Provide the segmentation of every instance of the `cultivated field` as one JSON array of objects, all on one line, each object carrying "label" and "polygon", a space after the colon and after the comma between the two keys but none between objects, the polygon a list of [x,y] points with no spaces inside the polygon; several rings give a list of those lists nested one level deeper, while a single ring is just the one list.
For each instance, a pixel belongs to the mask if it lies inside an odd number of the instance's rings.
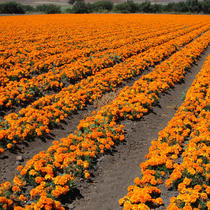
[{"label": "cultivated field", "polygon": [[209,126],[210,115],[209,111],[210,95],[209,83],[210,79],[210,29],[210,17],[202,15],[155,15],[133,14],[92,14],[76,15],[46,15],[10,16],[0,17],[0,182],[0,209],[75,209],[79,210],[156,209],[174,210],[179,209],[210,209],[209,164],[209,143],[210,139]]}]

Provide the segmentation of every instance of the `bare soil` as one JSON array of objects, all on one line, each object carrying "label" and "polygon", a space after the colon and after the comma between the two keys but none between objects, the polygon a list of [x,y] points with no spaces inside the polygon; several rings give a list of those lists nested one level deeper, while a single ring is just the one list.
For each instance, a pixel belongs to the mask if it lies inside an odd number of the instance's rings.
[{"label": "bare soil", "polygon": [[[210,46],[202,55],[197,64],[194,64],[190,71],[185,75],[185,83],[177,84],[175,88],[171,90],[160,98],[160,106],[154,107],[153,112],[152,112],[145,116],[139,121],[122,121],[126,129],[126,140],[115,148],[113,152],[108,155],[103,156],[98,162],[93,172],[91,180],[89,182],[81,180],[73,193],[65,197],[66,209],[87,210],[116,210],[121,208],[118,204],[118,200],[127,193],[127,187],[132,184],[135,177],[140,175],[140,171],[139,164],[144,161],[149,148],[151,140],[157,138],[158,132],[166,126],[168,122],[173,116],[177,108],[181,105],[183,96],[185,92],[191,85],[196,75],[200,70],[206,58],[210,52]],[[79,121],[89,114],[94,110],[111,101],[122,87],[120,87],[116,93],[111,93],[107,94],[99,101],[95,102],[95,104],[87,106],[86,110],[80,111],[70,117],[70,119],[64,121],[61,126],[53,130],[51,135],[42,139],[37,138],[27,144],[21,145],[14,153],[6,152],[2,155],[0,155],[0,183],[4,181],[11,181],[15,174],[16,168],[20,163],[23,164],[33,156],[42,150],[46,149],[51,145],[53,140],[58,140],[61,138],[65,137],[74,131],[79,123]],[[169,198],[175,192],[169,192],[162,186],[163,197],[167,206],[169,203]],[[131,80],[124,84],[130,85],[141,76],[140,76]],[[164,209],[167,207],[164,206],[158,209]]]}]

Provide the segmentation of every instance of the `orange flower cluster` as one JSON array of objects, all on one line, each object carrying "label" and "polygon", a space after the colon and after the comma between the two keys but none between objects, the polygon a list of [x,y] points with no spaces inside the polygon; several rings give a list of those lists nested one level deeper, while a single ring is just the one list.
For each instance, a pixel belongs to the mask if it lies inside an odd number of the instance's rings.
[{"label": "orange flower cluster", "polygon": [[[200,24],[195,26],[186,28],[182,27],[174,28],[166,30],[161,30],[156,32],[144,34],[134,38],[134,40],[127,39],[126,38],[126,42],[129,40],[129,43],[124,43],[127,46],[119,46],[119,48],[115,48],[109,47],[109,49],[98,53],[92,54],[91,57],[82,57],[74,62],[56,67],[54,67],[46,73],[37,76],[30,79],[26,78],[23,78],[19,81],[12,81],[8,83],[5,87],[0,87],[0,107],[2,109],[11,107],[15,104],[24,103],[22,102],[28,101],[35,100],[37,96],[44,95],[44,91],[51,89],[59,90],[67,82],[71,81],[75,83],[78,80],[88,75],[93,75],[102,69],[113,66],[120,62],[124,62],[128,58],[150,48],[175,38],[186,33],[189,33],[194,30],[202,27],[205,24]],[[208,23],[204,30],[202,31],[208,30]]]},{"label": "orange flower cluster", "polygon": [[[210,155],[208,146],[209,142],[209,134],[208,127],[209,113],[207,110],[209,105],[210,95],[210,91],[208,87],[210,76],[210,55],[197,77],[188,91],[184,103],[179,108],[175,115],[169,123],[167,127],[160,131],[157,141],[152,141],[152,145],[149,150],[149,152],[146,156],[146,161],[140,164],[141,170],[143,175],[141,179],[137,177],[134,180],[135,186],[128,186],[128,195],[118,201],[120,205],[124,205],[124,209],[136,209],[138,205],[145,204],[140,198],[141,193],[146,189],[162,184],[167,173],[170,174],[170,178],[166,182],[166,187],[173,187],[178,190],[180,194],[176,197],[171,197],[171,203],[167,209],[169,210],[176,209],[206,209],[210,204],[207,200],[210,189],[208,185],[209,177],[208,171],[209,153]],[[175,162],[180,154],[184,150],[182,154],[183,159],[183,163],[179,164]],[[152,201],[156,205],[160,205],[164,202],[160,197],[156,197],[160,202]],[[144,193],[148,196],[148,200],[144,200],[148,203],[147,209],[149,209],[149,202],[151,202],[152,197]],[[189,137],[192,138],[189,143],[185,144]],[[160,194],[160,190],[156,186],[156,191]]]},{"label": "orange flower cluster", "polygon": [[[74,134],[70,134],[67,138],[64,138],[59,141],[54,141],[52,146],[47,151],[39,153],[26,163],[25,167],[19,166],[18,169],[20,174],[14,178],[21,180],[20,184],[25,183],[22,186],[15,184],[6,190],[2,187],[0,190],[5,193],[2,195],[10,195],[9,198],[4,197],[4,199],[12,199],[13,202],[9,205],[16,205],[19,203],[27,209],[41,208],[48,209],[49,204],[52,209],[62,209],[58,200],[59,196],[66,194],[74,185],[75,177],[80,177],[82,176],[88,179],[91,176],[88,170],[92,162],[100,153],[104,153],[105,150],[109,150],[113,146],[115,141],[120,141],[124,139],[123,134],[123,126],[117,124],[113,121],[110,122],[108,118],[97,114],[96,116],[87,118],[86,120],[80,122],[78,129]],[[19,194],[23,192],[23,187],[26,187],[26,184],[34,187],[30,191],[30,195],[27,195],[27,200],[38,200],[38,202],[34,202],[30,205],[27,205],[19,199]],[[49,198],[50,203],[43,202]],[[46,199],[43,201],[43,197]]]},{"label": "orange flower cluster", "polygon": [[[87,103],[91,103],[97,98],[101,97],[103,93],[115,89],[115,87],[119,85],[125,80],[140,74],[143,70],[170,55],[182,46],[190,41],[208,29],[208,25],[203,27],[172,40],[150,49],[137,56],[129,58],[125,62],[118,64],[111,68],[104,69],[94,75],[84,79],[75,85],[70,85],[66,88],[65,88],[57,94],[44,96],[27,107],[19,111],[19,113],[12,113],[4,117],[5,120],[0,123],[0,127],[4,128],[0,132],[0,147],[2,147],[2,151],[13,148],[15,144],[32,136],[40,136],[50,132],[49,125],[53,126],[68,116],[69,116],[76,110],[83,109]],[[174,37],[171,35],[167,35],[159,39],[159,42],[164,42],[165,39],[169,40]]]},{"label": "orange flower cluster", "polygon": [[[51,208],[56,209],[62,208],[59,201],[59,196],[67,193],[74,185],[74,180],[80,177],[90,178],[89,169],[95,160],[97,158],[107,150],[111,150],[116,143],[124,140],[124,128],[120,124],[120,120],[124,118],[130,119],[139,118],[145,113],[149,112],[149,110],[156,102],[159,94],[173,86],[183,78],[187,70],[208,45],[209,41],[210,32],[207,32],[186,46],[156,67],[153,71],[139,79],[131,88],[126,87],[122,90],[117,98],[110,104],[103,107],[96,113],[80,122],[76,131],[60,141],[54,141],[53,145],[45,151],[41,152],[28,161],[24,167],[20,166],[18,168],[19,173],[15,178],[16,182],[7,189],[11,194],[7,193],[4,188],[0,188],[1,195],[6,199],[11,199],[13,203],[11,205],[13,208],[16,204],[16,208],[37,209],[42,208],[47,209]],[[141,196],[140,201],[153,202],[159,206],[163,201],[158,197],[160,190],[152,186],[147,186],[149,187],[137,192],[136,189],[131,187],[129,192],[133,199],[139,195]],[[27,203],[32,203],[26,205],[23,198],[13,192],[15,189],[27,199]],[[24,190],[26,186],[33,186],[28,195]],[[154,171],[147,171],[149,182]],[[143,203],[139,205],[144,208],[146,204]],[[18,188],[12,188],[16,186],[20,188],[20,193]],[[133,205],[126,202],[128,206]],[[147,179],[145,182],[148,183]],[[18,185],[23,185],[24,187]]]},{"label": "orange flower cluster", "polygon": [[124,206],[124,209],[143,209],[147,210],[151,209],[144,203],[148,203],[151,202],[155,204],[160,205],[164,202],[163,201],[161,198],[154,198],[153,199],[154,195],[159,195],[161,190],[156,187],[146,186],[144,188],[140,188],[137,186],[138,184],[138,180],[136,184],[137,185],[131,186],[128,187],[128,192],[127,196],[119,200],[119,204]]},{"label": "orange flower cluster", "polygon": [[[131,27],[127,27],[123,22],[119,23],[120,27],[116,27],[116,21],[106,19],[106,23],[109,22],[106,28],[104,28],[104,22],[103,18],[96,18],[93,16],[89,16],[89,19],[93,22],[88,24],[85,17],[80,17],[79,23],[73,24],[75,17],[63,15],[59,17],[47,16],[34,16],[14,19],[10,17],[1,18],[1,51],[0,70],[1,74],[0,78],[2,84],[7,84],[7,82],[26,77],[31,77],[31,74],[36,73],[41,73],[49,70],[53,67],[57,67],[61,65],[67,64],[82,56],[88,56],[95,52],[105,50],[109,48],[111,42],[113,49],[121,45],[126,44],[125,40],[131,41],[137,35],[155,31],[154,29],[150,30],[148,25],[144,24],[134,24],[130,21]],[[172,26],[169,24],[161,24],[159,29],[165,27]],[[126,35],[122,34],[121,30],[125,31]],[[53,25],[49,24],[53,21]],[[63,23],[61,27],[60,21]],[[85,36],[81,36],[81,34],[85,34]],[[148,23],[149,20],[145,21]]]},{"label": "orange flower cluster", "polygon": [[197,24],[208,19],[205,17],[190,17],[184,16],[176,17],[168,15],[166,23],[165,16],[133,15],[129,17],[118,15],[89,15],[88,18],[86,16],[66,15],[54,15],[45,16],[41,15],[35,16],[19,17],[15,18],[11,17],[1,17],[0,22],[0,40],[1,44],[0,51],[0,80],[2,85],[6,85],[9,81],[19,80],[24,77],[31,78],[32,74],[38,74],[48,71],[52,68],[67,64],[72,62],[76,59],[84,56],[88,57],[94,53],[109,49],[110,45],[113,49],[135,40],[136,35],[140,35],[150,33],[161,30],[181,26],[189,27],[190,25]]},{"label": "orange flower cluster", "polygon": [[209,82],[210,76],[210,56],[208,56],[207,60],[197,78],[197,82],[193,84],[194,94],[188,93],[187,97],[191,97],[191,103],[186,108],[195,112],[195,119],[192,125],[192,131],[189,138],[190,138],[189,142],[186,144],[182,155],[183,162],[180,164],[174,164],[174,169],[169,178],[166,182],[168,185],[168,187],[173,186],[178,189],[179,195],[171,198],[171,201],[168,209],[210,209],[210,202],[208,201],[208,197],[210,193],[209,181],[210,177],[209,168],[210,155],[209,146],[210,139],[209,124],[210,115],[209,111],[210,95]]}]

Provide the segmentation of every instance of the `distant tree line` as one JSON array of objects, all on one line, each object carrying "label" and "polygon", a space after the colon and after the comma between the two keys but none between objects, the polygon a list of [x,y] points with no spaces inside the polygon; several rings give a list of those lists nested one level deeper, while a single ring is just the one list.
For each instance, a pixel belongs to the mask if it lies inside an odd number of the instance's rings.
[{"label": "distant tree line", "polygon": [[101,1],[93,3],[86,3],[82,0],[69,0],[69,3],[72,4],[72,8],[68,10],[70,11],[68,12],[77,13],[84,13],[103,12],[107,12],[128,13],[201,13],[210,14],[210,0],[205,0],[201,2],[197,0],[187,0],[186,2],[170,3],[166,4],[168,5],[156,4],[152,4],[148,1],[141,3],[136,3],[131,0],[122,3],[114,4],[112,2],[108,1]]},{"label": "distant tree line", "polygon": [[48,14],[52,14],[61,13],[61,7],[53,4],[42,4],[35,7],[34,7],[30,5],[25,5],[15,2],[6,2],[8,3],[4,3],[0,4],[0,14],[21,14],[37,12]]},{"label": "distant tree line", "polygon": [[152,4],[148,1],[141,3],[136,3],[131,0],[129,0],[123,3],[114,4],[110,1],[106,0],[99,1],[94,3],[87,3],[83,0],[69,0],[70,6],[63,11],[62,11],[61,7],[53,4],[44,4],[33,7],[29,5],[23,5],[15,2],[11,2],[0,4],[0,13],[2,14],[6,13],[7,14],[20,14],[38,12],[48,14],[63,13],[107,13],[111,12],[120,13],[195,13],[199,13],[210,14],[210,0],[204,0],[200,2],[197,0],[188,0],[184,2],[173,3],[169,3],[166,5],[156,4]]}]

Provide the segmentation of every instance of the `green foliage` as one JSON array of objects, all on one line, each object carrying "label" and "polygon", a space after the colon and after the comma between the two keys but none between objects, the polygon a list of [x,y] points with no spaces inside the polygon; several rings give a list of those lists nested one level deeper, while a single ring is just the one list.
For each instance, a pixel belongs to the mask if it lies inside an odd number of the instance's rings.
[{"label": "green foliage", "polygon": [[210,14],[210,0],[203,0],[201,3],[197,0],[189,0],[176,3],[169,3],[166,5],[156,4],[152,4],[148,1],[141,3],[136,3],[131,0],[121,3],[113,5],[113,3],[109,0],[102,0],[97,2],[91,3],[86,4],[84,0],[69,0],[69,4],[73,5],[66,9],[66,7],[61,10],[61,6],[59,6],[52,4],[45,4],[39,5],[35,8],[29,5],[23,5],[15,2],[11,2],[5,3],[0,4],[0,14],[21,14],[34,12],[36,11],[47,14],[54,14],[63,12],[70,13],[95,13],[93,12],[102,13],[106,13],[112,11],[120,13],[134,13],[138,12],[147,13],[160,13],[164,12],[168,13],[201,13]]},{"label": "green foliage", "polygon": [[23,8],[25,12],[34,12],[35,10],[35,8],[33,6],[29,5],[22,5]]},{"label": "green foliage", "polygon": [[68,3],[72,5],[77,1],[75,0],[69,0]]},{"label": "green foliage", "polygon": [[6,3],[0,4],[0,14],[24,14],[25,12],[25,11],[22,5],[18,3],[14,2],[8,2]]},{"label": "green foliage", "polygon": [[199,0],[187,0],[186,3],[187,7],[189,11],[189,12],[194,13],[199,13],[201,10],[201,6],[199,2],[197,1]]},{"label": "green foliage", "polygon": [[138,4],[133,2],[134,1],[127,1],[127,2],[116,4],[114,7],[114,11],[122,13],[135,13],[139,11],[139,6]]},{"label": "green foliage", "polygon": [[201,4],[201,10],[206,14],[210,14],[210,0],[204,0]]},{"label": "green foliage", "polygon": [[187,90],[183,90],[185,91],[182,91],[181,96],[181,100],[184,101],[186,97]]},{"label": "green foliage", "polygon": [[65,13],[73,13],[72,8],[73,7],[68,7],[67,9],[66,7]]},{"label": "green foliage", "polygon": [[86,3],[82,0],[78,0],[73,4],[72,11],[74,13],[89,13],[89,9]]},{"label": "green foliage", "polygon": [[149,1],[148,1],[141,3],[139,6],[139,11],[142,12],[146,13],[150,13],[154,12],[154,11],[153,7]]},{"label": "green foliage", "polygon": [[139,3],[135,3],[132,1],[127,1],[129,2],[122,3],[115,5],[114,10],[114,11],[124,13],[134,13],[138,12],[149,13],[161,13],[163,10],[163,6],[159,4],[153,4],[153,5],[148,1],[144,2],[140,4]]},{"label": "green foliage", "polygon": [[152,10],[152,12],[155,13],[161,13],[163,10],[163,6],[160,4],[153,4],[152,6],[151,4]]},{"label": "green foliage", "polygon": [[175,4],[174,7],[174,11],[177,12],[188,12],[189,10],[185,2],[179,2]]},{"label": "green foliage", "polygon": [[180,13],[185,12],[189,12],[189,10],[186,3],[184,2],[179,2],[177,3],[170,3],[165,6],[163,6],[163,10],[167,12],[178,12],[176,13],[182,12]]},{"label": "green foliage", "polygon": [[128,6],[126,2],[122,3],[120,3],[115,5],[114,7],[114,11],[122,13],[129,13],[130,12]]},{"label": "green foliage", "polygon": [[37,11],[42,12],[46,14],[56,14],[61,13],[61,7],[53,4],[41,4],[43,5],[38,5],[36,8]]},{"label": "green foliage", "polygon": [[94,12],[107,11],[107,12],[112,10],[113,8],[113,3],[110,1],[102,0],[104,1],[99,1],[94,3],[88,4],[88,7],[91,12]]}]

